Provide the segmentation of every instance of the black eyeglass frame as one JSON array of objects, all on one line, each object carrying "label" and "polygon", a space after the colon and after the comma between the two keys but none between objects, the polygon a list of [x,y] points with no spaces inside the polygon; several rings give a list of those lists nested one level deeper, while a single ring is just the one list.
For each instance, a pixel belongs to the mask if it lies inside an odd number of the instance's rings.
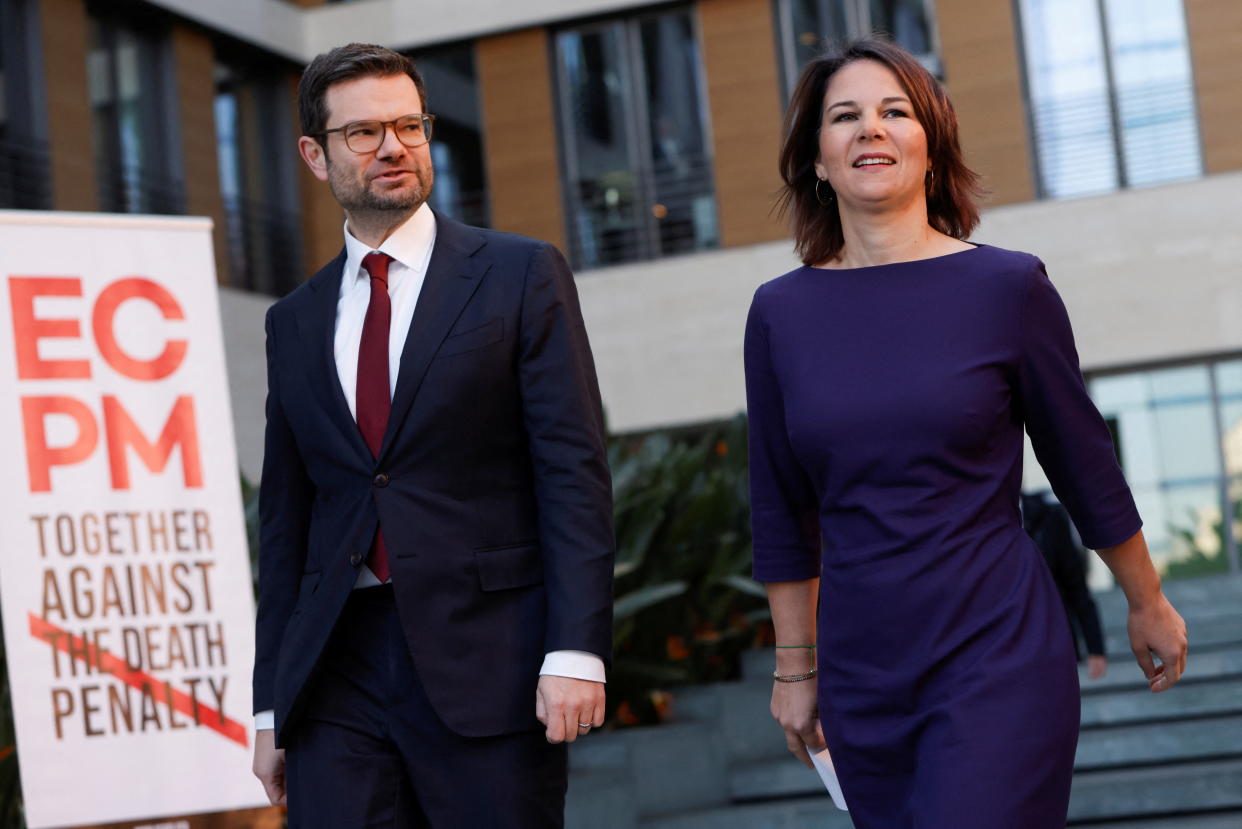
[{"label": "black eyeglass frame", "polygon": [[[392,127],[393,133],[399,142],[404,146],[411,149],[419,147],[430,142],[436,116],[428,113],[412,113],[387,121],[382,121],[375,119],[364,119],[348,122],[340,127],[320,131],[312,136],[324,138],[330,134],[340,132],[347,148],[358,155],[377,151],[383,144],[388,128]],[[367,150],[357,150],[350,143],[347,130],[365,124],[378,125],[377,133],[380,137],[375,147]],[[411,118],[417,118],[422,121],[423,129],[423,139],[417,143],[412,144],[405,141],[397,129],[397,123]]]}]

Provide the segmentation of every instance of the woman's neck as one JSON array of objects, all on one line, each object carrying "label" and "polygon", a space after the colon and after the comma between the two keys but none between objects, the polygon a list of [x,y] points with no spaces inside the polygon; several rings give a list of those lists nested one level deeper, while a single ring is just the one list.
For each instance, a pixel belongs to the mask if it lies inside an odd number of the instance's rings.
[{"label": "woman's neck", "polygon": [[922,199],[916,199],[903,208],[869,211],[843,208],[840,212],[844,244],[837,256],[825,265],[831,268],[850,268],[867,267],[926,258],[946,252],[938,249],[946,242],[955,242],[937,231],[928,224],[926,205]]}]

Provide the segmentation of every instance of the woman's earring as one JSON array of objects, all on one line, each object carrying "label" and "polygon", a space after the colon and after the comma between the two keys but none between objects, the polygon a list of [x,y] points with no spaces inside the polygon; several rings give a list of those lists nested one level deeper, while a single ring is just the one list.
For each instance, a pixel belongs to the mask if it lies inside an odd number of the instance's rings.
[{"label": "woman's earring", "polygon": [[835,199],[835,194],[829,187],[829,193],[826,199],[820,192],[820,185],[826,181],[817,177],[815,188],[815,194],[819,203],[823,206],[827,206],[833,203]]}]

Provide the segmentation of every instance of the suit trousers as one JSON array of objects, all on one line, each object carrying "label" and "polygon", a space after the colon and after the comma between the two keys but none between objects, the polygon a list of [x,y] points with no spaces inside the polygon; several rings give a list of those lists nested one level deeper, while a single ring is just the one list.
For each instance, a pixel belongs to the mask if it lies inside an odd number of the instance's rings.
[{"label": "suit trousers", "polygon": [[363,827],[527,828],[562,827],[567,778],[567,746],[548,744],[541,730],[482,738],[466,738],[449,729],[437,716],[425,694],[400,626],[392,586],[359,589],[352,592],[308,691],[307,703],[287,740],[286,773],[290,829],[351,829]]}]

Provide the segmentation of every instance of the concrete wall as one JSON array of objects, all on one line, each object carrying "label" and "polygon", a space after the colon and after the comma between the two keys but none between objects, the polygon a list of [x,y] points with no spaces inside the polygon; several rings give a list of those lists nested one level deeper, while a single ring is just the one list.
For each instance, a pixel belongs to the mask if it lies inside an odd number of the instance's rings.
[{"label": "concrete wall", "polygon": [[[1040,254],[1070,310],[1085,371],[1143,362],[1242,350],[1242,234],[1237,234],[1237,217],[1242,214],[1242,173],[1230,173],[1197,181],[1080,200],[1037,202],[988,210],[974,240]],[[757,285],[799,265],[788,241],[781,241],[578,273],[578,286],[611,428],[623,432],[729,417],[743,409],[742,334],[751,297]],[[264,372],[262,311],[271,300],[222,289],[222,307],[240,455],[256,469],[262,446]]]},{"label": "concrete wall", "polygon": [[265,420],[266,368],[264,320],[266,309],[273,303],[273,299],[220,286],[219,296],[229,387],[233,413],[235,439],[241,471],[253,484],[258,482],[262,463]]},{"label": "concrete wall", "polygon": [[[1237,217],[1242,214],[1242,175],[1234,172],[1197,181],[1080,200],[1036,202],[990,209],[973,239],[995,245],[1040,254],[1069,307],[1085,370],[1242,349],[1242,235],[1237,233]],[[786,241],[580,273],[578,283],[612,429],[628,431],[730,416],[744,407],[741,359],[742,330],[750,298],[757,285],[798,265]]]}]

